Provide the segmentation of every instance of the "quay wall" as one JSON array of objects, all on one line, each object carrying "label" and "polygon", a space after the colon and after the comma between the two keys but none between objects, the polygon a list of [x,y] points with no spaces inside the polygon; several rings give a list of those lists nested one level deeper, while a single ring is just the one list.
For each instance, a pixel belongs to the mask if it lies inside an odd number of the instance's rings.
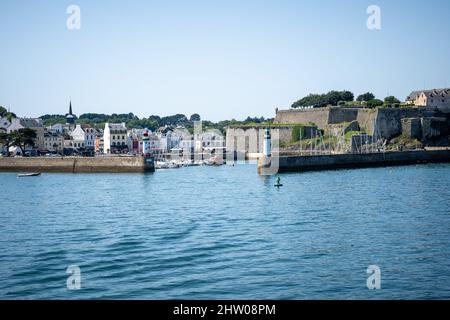
[{"label": "quay wall", "polygon": [[[439,163],[450,162],[450,150],[429,150],[393,152],[362,154],[347,154],[329,155],[307,156],[282,156],[278,157],[278,172],[289,172],[306,171],[325,170],[346,169],[372,167],[381,167],[427,163]],[[273,171],[273,169],[267,170],[268,160],[261,158],[258,162],[258,173],[263,174],[266,172]]]},{"label": "quay wall", "polygon": [[100,157],[44,157],[0,157],[0,171],[7,172],[58,172],[81,173],[131,173],[135,172],[137,173],[150,172],[154,171],[154,162],[146,163],[146,159],[143,157]]}]

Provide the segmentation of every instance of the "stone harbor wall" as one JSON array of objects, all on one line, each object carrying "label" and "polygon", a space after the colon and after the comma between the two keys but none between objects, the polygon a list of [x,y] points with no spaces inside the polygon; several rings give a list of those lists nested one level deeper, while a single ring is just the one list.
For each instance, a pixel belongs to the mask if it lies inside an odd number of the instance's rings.
[{"label": "stone harbor wall", "polygon": [[88,173],[105,172],[117,173],[124,172],[150,172],[154,171],[154,166],[153,159],[145,159],[142,157],[128,157],[47,157],[0,157],[0,171],[23,172],[64,172],[79,173],[84,172]]},{"label": "stone harbor wall", "polygon": [[[258,160],[258,173],[263,175],[268,174],[274,174],[282,172],[292,172],[305,171],[324,170],[347,169],[373,167],[380,167],[404,165],[431,163],[441,163],[450,162],[450,150],[429,150],[427,151],[379,152],[380,153],[347,154],[311,156],[281,156],[276,159],[263,157]],[[273,163],[275,168],[270,167]]]}]

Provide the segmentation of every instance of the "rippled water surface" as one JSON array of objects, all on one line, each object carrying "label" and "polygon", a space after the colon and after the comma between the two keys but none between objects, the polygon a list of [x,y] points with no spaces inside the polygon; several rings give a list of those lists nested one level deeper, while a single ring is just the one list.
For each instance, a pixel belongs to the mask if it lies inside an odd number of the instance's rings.
[{"label": "rippled water surface", "polygon": [[[195,167],[161,171],[151,174],[44,174],[40,177],[18,179],[15,174],[0,173],[0,299],[79,299],[103,298],[146,299],[299,299],[450,298],[450,165],[432,165],[287,174],[280,175],[284,187],[277,189],[273,187],[276,177],[259,177],[253,164],[218,167]],[[78,265],[81,270],[81,290],[71,291],[66,286],[68,265]],[[381,268],[381,290],[367,290],[367,267],[374,264]]]}]

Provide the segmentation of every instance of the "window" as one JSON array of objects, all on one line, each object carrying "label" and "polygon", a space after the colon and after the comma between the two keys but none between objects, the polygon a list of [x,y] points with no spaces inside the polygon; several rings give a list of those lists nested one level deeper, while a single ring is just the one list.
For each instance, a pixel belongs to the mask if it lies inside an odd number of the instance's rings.
[{"label": "window", "polygon": [[115,136],[113,136],[113,140],[115,140]]}]

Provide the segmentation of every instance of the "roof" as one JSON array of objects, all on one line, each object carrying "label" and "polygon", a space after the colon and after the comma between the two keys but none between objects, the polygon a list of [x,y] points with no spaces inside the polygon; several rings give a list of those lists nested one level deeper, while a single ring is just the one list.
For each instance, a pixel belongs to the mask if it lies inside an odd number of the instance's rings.
[{"label": "roof", "polygon": [[28,128],[44,127],[43,126],[41,121],[37,119],[26,118],[22,118],[20,119],[20,123],[23,127]]},{"label": "roof", "polygon": [[407,96],[406,101],[411,101],[416,100],[416,98],[424,91],[413,91],[410,93],[411,94]]},{"label": "roof", "polygon": [[172,131],[173,133],[173,129],[169,126],[161,126],[163,127],[159,127],[156,131],[157,132],[164,133],[168,133],[166,132]]},{"label": "roof", "polygon": [[411,92],[411,93],[406,99],[406,101],[412,101],[417,99],[417,97],[423,93],[428,97],[431,97],[439,95],[446,96],[450,95],[450,88],[438,88],[440,89],[420,90]]},{"label": "roof", "polygon": [[59,133],[53,132],[48,132],[48,131],[44,133],[44,137],[50,137],[48,136],[55,137],[63,137],[63,135]]},{"label": "roof", "polygon": [[112,130],[127,130],[126,126],[122,123],[107,123],[108,127]]}]

